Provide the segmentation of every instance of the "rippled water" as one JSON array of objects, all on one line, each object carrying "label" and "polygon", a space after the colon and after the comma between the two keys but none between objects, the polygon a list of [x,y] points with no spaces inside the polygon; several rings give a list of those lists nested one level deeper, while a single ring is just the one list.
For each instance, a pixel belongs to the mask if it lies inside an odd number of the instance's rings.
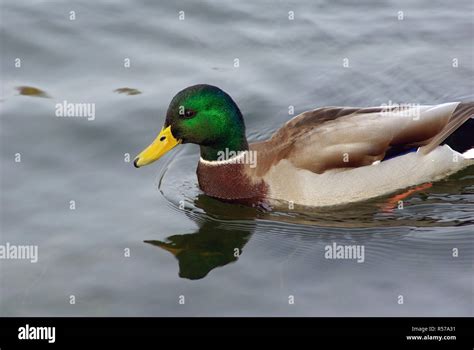
[{"label": "rippled water", "polygon": [[[319,106],[332,105],[367,106],[401,102],[425,104],[474,100],[473,3],[466,0],[449,7],[442,1],[402,1],[382,3],[366,1],[251,2],[207,1],[200,5],[186,0],[157,5],[154,1],[75,1],[6,1],[2,2],[1,35],[2,76],[1,117],[1,243],[39,245],[39,263],[0,259],[0,314],[6,316],[31,315],[299,315],[328,316],[421,315],[472,316],[473,285],[474,171],[471,167],[406,198],[403,209],[389,206],[391,196],[342,207],[268,212],[213,200],[198,191],[195,173],[199,150],[193,144],[180,147],[157,164],[138,170],[123,158],[128,152],[132,157],[150,141],[162,125],[168,103],[177,91],[196,82],[218,85],[235,97],[245,117],[250,141],[265,139],[288,119],[288,105],[294,105],[297,113]],[[55,105],[64,101],[95,104],[96,120],[55,117]],[[365,262],[325,259],[325,249],[334,243],[365,246]],[[295,21],[288,21],[288,11],[295,12]],[[178,21],[179,11],[185,11],[185,21]],[[130,58],[131,68],[124,68],[125,58]],[[349,58],[349,68],[343,68],[343,58]],[[71,200],[76,201],[76,210],[69,210]],[[21,67],[15,67],[15,58],[21,58]],[[75,11],[76,20],[70,21],[70,11]],[[240,67],[234,68],[234,59],[239,58]],[[21,153],[21,162],[15,163],[16,154]],[[185,305],[179,304],[180,295],[185,297]],[[294,296],[295,304],[289,304],[289,295]],[[72,294],[77,303],[70,304]]]}]

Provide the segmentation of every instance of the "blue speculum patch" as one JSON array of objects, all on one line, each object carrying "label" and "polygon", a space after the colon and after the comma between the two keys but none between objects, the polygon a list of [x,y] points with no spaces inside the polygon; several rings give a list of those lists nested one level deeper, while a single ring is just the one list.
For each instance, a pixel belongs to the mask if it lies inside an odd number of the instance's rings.
[{"label": "blue speculum patch", "polygon": [[385,160],[391,159],[396,157],[405,155],[409,153],[416,152],[418,148],[419,147],[414,147],[412,148],[406,149],[394,152],[391,153],[386,155],[382,160],[383,161],[387,161]]}]

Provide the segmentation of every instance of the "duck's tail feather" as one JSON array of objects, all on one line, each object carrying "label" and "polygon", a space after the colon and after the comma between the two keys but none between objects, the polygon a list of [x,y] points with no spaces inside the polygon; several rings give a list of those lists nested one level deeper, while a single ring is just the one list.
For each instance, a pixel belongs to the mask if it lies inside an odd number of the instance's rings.
[{"label": "duck's tail feather", "polygon": [[419,149],[422,154],[426,154],[430,152],[441,144],[447,144],[455,150],[462,153],[474,147],[474,102],[467,102],[465,103],[460,103],[453,112],[449,122],[429,143]]},{"label": "duck's tail feather", "polygon": [[474,159],[474,148],[472,148],[468,150],[463,153],[462,154],[464,158],[469,159]]}]

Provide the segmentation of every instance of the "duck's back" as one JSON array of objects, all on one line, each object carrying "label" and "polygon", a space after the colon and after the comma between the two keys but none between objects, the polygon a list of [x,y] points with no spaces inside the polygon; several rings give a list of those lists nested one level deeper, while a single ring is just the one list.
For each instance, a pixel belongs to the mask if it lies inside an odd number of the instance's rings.
[{"label": "duck's back", "polygon": [[[474,112],[474,103],[447,103],[433,106],[411,106],[360,108],[326,107],[302,113],[288,122],[267,141],[249,145],[251,149],[259,152],[259,175],[263,174],[282,159],[288,160],[297,168],[309,170],[316,173],[323,173],[328,170],[361,167],[423,147],[426,154],[442,143],[450,134],[458,129]],[[464,141],[463,148],[470,142],[472,147],[472,133],[470,138],[463,137]]]}]

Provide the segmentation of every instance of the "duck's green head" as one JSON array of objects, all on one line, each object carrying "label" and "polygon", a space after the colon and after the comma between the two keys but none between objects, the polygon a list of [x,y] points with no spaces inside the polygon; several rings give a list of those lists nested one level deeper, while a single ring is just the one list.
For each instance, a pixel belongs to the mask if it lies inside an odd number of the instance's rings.
[{"label": "duck's green head", "polygon": [[153,143],[144,150],[135,158],[134,165],[140,167],[152,163],[180,143],[192,143],[200,145],[202,159],[210,160],[219,160],[220,151],[228,150],[237,152],[247,150],[248,146],[245,134],[245,127],[242,115],[237,105],[227,93],[215,86],[202,84],[189,87],[181,91],[172,99],[167,112],[165,123],[163,128]]}]

